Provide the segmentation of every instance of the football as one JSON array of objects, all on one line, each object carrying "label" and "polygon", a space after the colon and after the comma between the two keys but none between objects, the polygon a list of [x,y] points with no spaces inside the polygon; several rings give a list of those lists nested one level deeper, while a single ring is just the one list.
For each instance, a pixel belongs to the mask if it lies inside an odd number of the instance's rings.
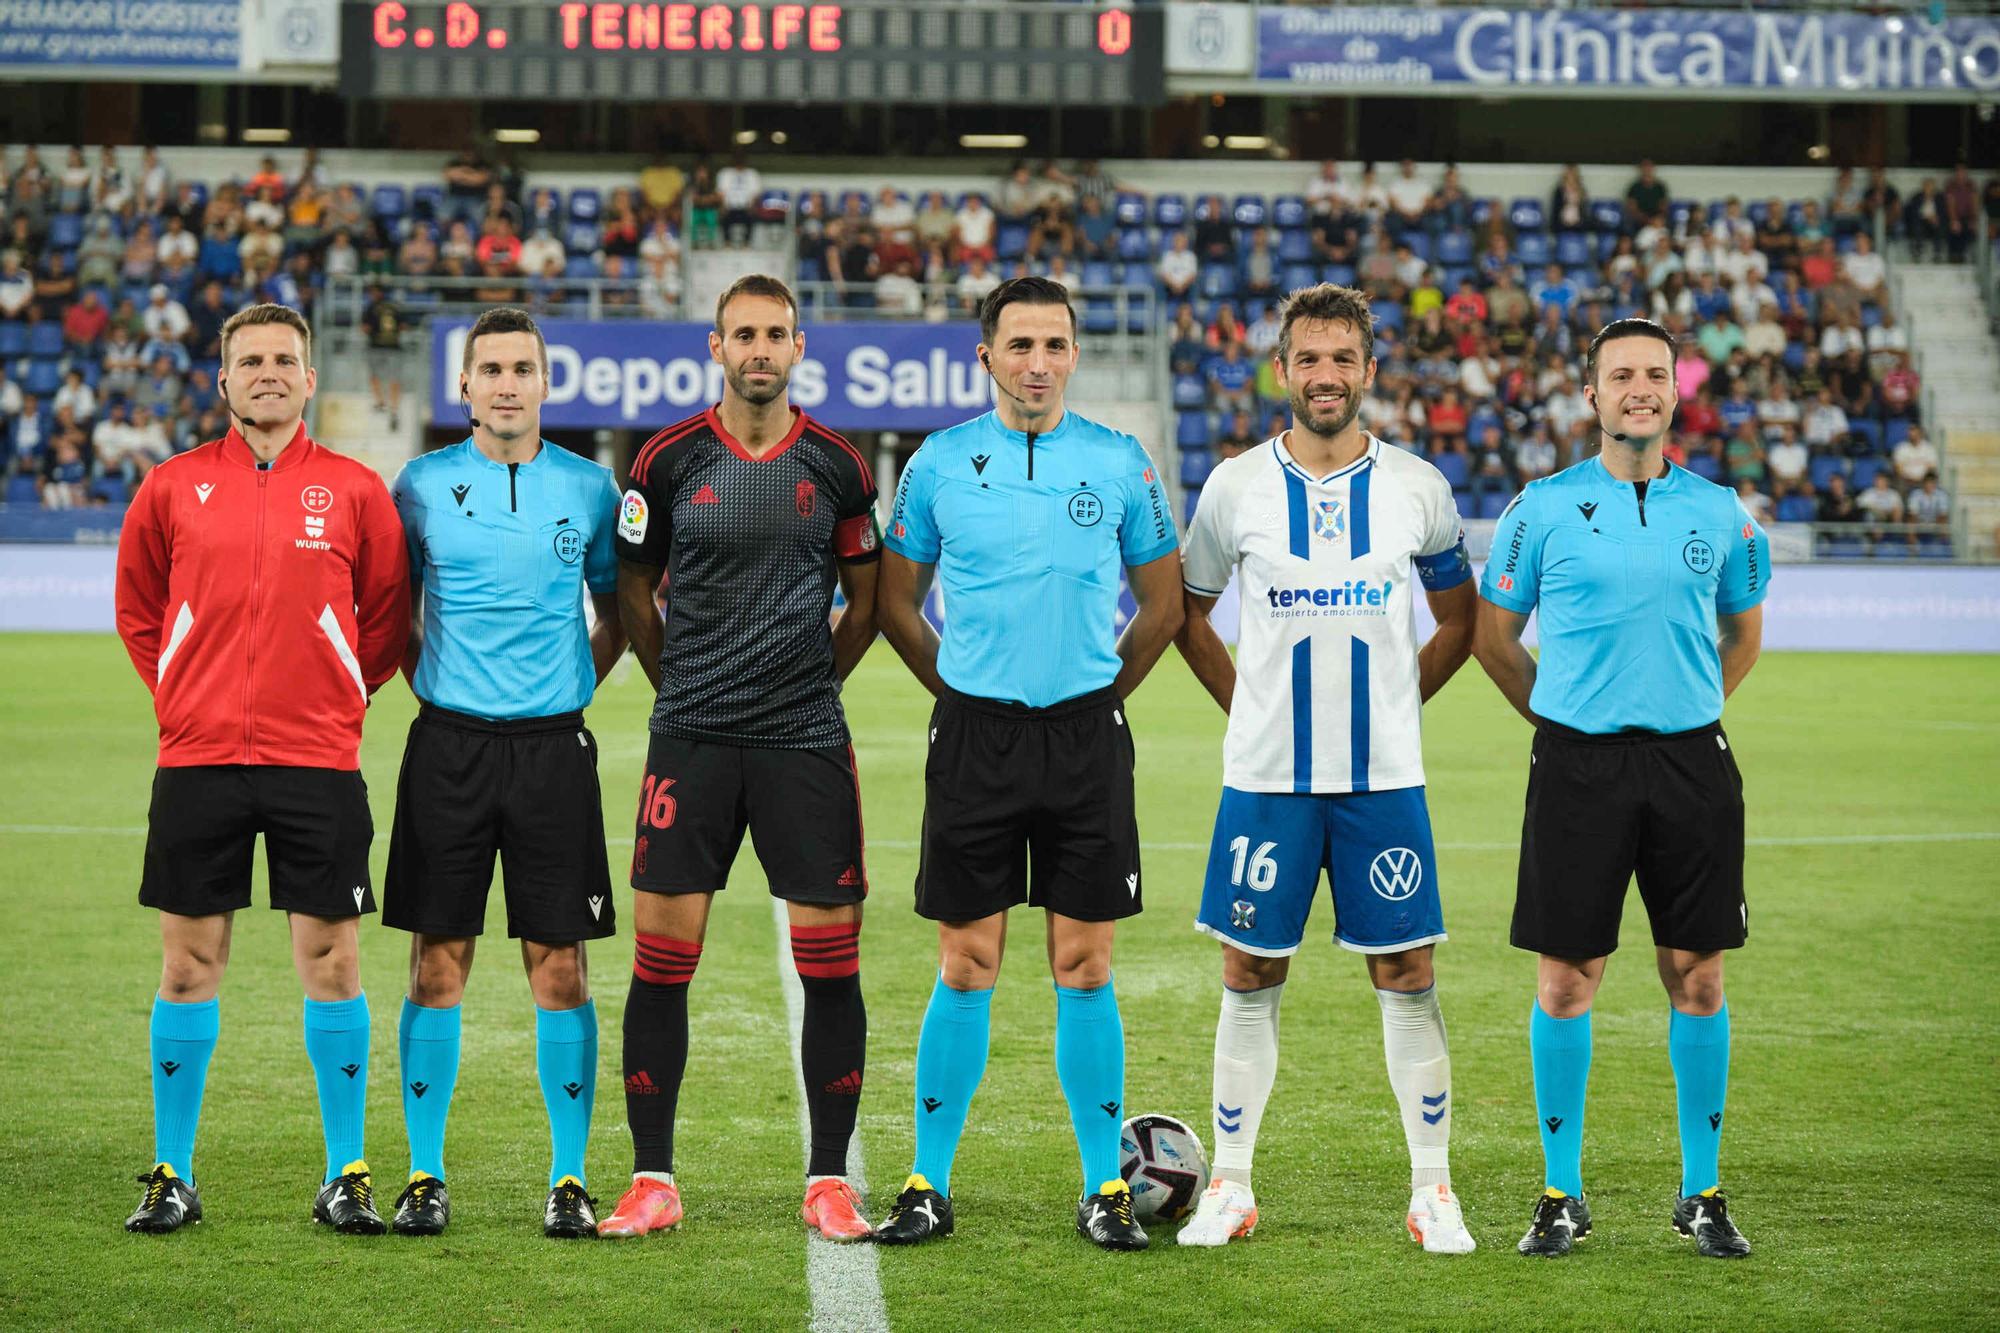
[{"label": "football", "polygon": [[1132,1191],[1134,1215],[1142,1221],[1174,1221],[1190,1214],[1210,1178],[1206,1155],[1198,1136],[1187,1124],[1169,1115],[1141,1114],[1125,1121],[1121,1139],[1121,1175]]}]

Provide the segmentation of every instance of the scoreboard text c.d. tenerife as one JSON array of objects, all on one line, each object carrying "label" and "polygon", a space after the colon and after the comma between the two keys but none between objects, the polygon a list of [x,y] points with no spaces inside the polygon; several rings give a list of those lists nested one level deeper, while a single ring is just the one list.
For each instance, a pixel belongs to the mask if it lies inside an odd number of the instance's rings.
[{"label": "scoreboard text c.d. tenerife", "polygon": [[611,3],[588,0],[450,0],[376,0],[344,6],[342,90],[353,97],[606,100],[727,100],[797,103],[894,103],[1105,106],[1158,104],[1164,98],[1164,16],[1158,5],[1103,9],[1074,3],[983,3],[952,0],[906,3]]}]

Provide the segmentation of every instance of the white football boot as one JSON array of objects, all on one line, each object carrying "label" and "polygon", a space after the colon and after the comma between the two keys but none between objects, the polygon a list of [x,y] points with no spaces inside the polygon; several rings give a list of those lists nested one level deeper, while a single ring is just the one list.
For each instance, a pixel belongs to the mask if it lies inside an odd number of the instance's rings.
[{"label": "white football boot", "polygon": [[1425,1252],[1439,1254],[1465,1254],[1475,1250],[1475,1242],[1466,1227],[1461,1206],[1448,1186],[1440,1184],[1413,1191],[1406,1220],[1406,1226],[1412,1238],[1422,1243]]},{"label": "white football boot", "polygon": [[1254,1195],[1248,1185],[1218,1177],[1205,1189],[1194,1215],[1177,1235],[1178,1244],[1186,1246],[1220,1247],[1236,1237],[1248,1237],[1257,1226],[1258,1216]]}]

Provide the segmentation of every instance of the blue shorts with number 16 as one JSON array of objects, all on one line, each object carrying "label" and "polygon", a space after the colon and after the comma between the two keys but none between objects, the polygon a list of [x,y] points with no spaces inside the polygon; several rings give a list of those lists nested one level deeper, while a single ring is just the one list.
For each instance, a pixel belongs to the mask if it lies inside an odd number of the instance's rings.
[{"label": "blue shorts with number 16", "polygon": [[1255,793],[1223,788],[1196,928],[1248,953],[1268,957],[1289,956],[1299,949],[1323,869],[1330,878],[1335,908],[1335,941],[1360,953],[1394,953],[1445,939],[1430,822],[1422,787],[1344,794]]}]

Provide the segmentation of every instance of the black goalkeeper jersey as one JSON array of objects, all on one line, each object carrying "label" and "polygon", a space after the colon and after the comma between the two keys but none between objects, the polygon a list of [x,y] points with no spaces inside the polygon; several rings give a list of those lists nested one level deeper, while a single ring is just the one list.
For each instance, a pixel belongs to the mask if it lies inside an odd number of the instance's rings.
[{"label": "black goalkeeper jersey", "polygon": [[759,459],[729,436],[713,408],[656,434],[635,456],[616,527],[621,559],[666,570],[667,607],[659,692],[649,725],[654,732],[716,742],[764,747],[811,748],[846,745],[850,739],[838,695],[829,619],[838,560],[856,562],[878,559],[880,542],[873,510],[876,490],[871,469],[854,445],[797,410],[786,438]]}]

